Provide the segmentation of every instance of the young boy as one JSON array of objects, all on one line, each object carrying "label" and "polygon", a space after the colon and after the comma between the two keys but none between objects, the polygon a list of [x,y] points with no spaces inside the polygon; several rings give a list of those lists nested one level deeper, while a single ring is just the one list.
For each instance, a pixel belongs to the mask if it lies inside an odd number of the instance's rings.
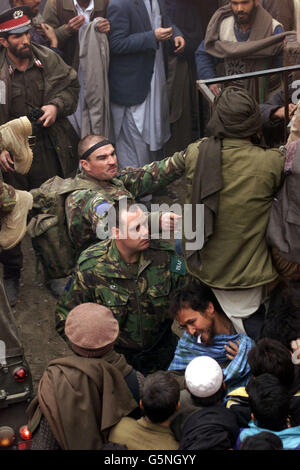
[{"label": "young boy", "polygon": [[180,388],[178,383],[169,371],[159,371],[146,377],[143,388],[140,406],[145,416],[136,421],[132,418],[127,417],[123,418],[111,431],[109,435],[109,441],[128,446],[128,450],[174,450],[178,449],[179,444],[176,440],[170,428],[170,419],[173,414],[179,407]]},{"label": "young boy", "polygon": [[249,397],[249,401],[251,412],[251,420],[247,428],[241,430],[236,443],[236,448],[239,449],[242,441],[247,437],[255,435],[263,431],[269,431],[281,438],[283,444],[283,448],[291,450],[300,449],[300,426],[291,427],[289,415],[290,401],[290,395],[287,388],[280,382],[278,378],[268,373],[266,373],[251,379],[246,388]]}]

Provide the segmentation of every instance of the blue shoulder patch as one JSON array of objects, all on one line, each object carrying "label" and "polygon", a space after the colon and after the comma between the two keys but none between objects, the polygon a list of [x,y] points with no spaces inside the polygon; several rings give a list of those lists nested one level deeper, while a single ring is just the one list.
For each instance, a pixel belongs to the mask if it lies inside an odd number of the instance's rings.
[{"label": "blue shoulder patch", "polygon": [[105,214],[104,213],[108,211],[112,205],[112,204],[106,201],[102,201],[104,202],[99,203],[95,208],[96,213],[101,217]]}]

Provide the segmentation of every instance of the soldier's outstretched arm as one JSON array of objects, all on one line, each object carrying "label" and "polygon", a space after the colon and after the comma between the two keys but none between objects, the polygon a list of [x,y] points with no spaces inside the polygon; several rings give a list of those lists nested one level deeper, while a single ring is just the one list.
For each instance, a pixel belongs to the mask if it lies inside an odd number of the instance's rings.
[{"label": "soldier's outstretched arm", "polygon": [[121,171],[120,176],[125,186],[132,194],[134,198],[138,198],[148,194],[151,194],[160,189],[184,175],[185,169],[185,151],[177,152],[172,156],[159,161],[155,161],[140,168],[126,168]]},{"label": "soldier's outstretched arm", "polygon": [[174,153],[172,156],[159,161],[155,161],[140,168],[125,168],[121,171],[120,176],[126,188],[133,194],[134,198],[138,198],[148,194],[152,194],[186,174],[187,168],[187,158],[190,162],[195,159],[196,159],[199,153],[198,147],[202,139],[190,144],[187,148],[179,152]]}]

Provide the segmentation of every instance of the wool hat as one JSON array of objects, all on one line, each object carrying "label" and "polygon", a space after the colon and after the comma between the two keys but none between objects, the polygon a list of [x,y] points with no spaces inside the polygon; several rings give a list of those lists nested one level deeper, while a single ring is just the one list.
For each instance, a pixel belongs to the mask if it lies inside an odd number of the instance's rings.
[{"label": "wool hat", "polygon": [[186,386],[190,393],[195,396],[201,398],[209,397],[215,394],[221,387],[223,380],[223,373],[221,368],[217,361],[208,356],[200,356],[193,359],[188,365],[185,371],[185,378]]},{"label": "wool hat", "polygon": [[17,34],[21,34],[29,31],[31,23],[30,17],[31,11],[31,7],[23,5],[25,6],[18,6],[11,9],[5,10],[0,16],[0,33]]},{"label": "wool hat", "polygon": [[84,303],[77,306],[70,311],[67,317],[65,325],[65,333],[70,342],[72,349],[77,353],[86,357],[99,357],[109,350],[117,338],[119,333],[119,325],[111,310],[95,303]]}]

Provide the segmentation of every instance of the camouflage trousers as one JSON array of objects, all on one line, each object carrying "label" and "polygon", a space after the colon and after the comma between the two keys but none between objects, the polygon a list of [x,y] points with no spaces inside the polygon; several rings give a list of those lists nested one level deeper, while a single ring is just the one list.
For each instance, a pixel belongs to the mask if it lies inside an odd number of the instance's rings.
[{"label": "camouflage trousers", "polygon": [[0,217],[4,217],[6,215],[10,212],[11,212],[15,205],[16,201],[16,197],[14,188],[0,180]]}]

